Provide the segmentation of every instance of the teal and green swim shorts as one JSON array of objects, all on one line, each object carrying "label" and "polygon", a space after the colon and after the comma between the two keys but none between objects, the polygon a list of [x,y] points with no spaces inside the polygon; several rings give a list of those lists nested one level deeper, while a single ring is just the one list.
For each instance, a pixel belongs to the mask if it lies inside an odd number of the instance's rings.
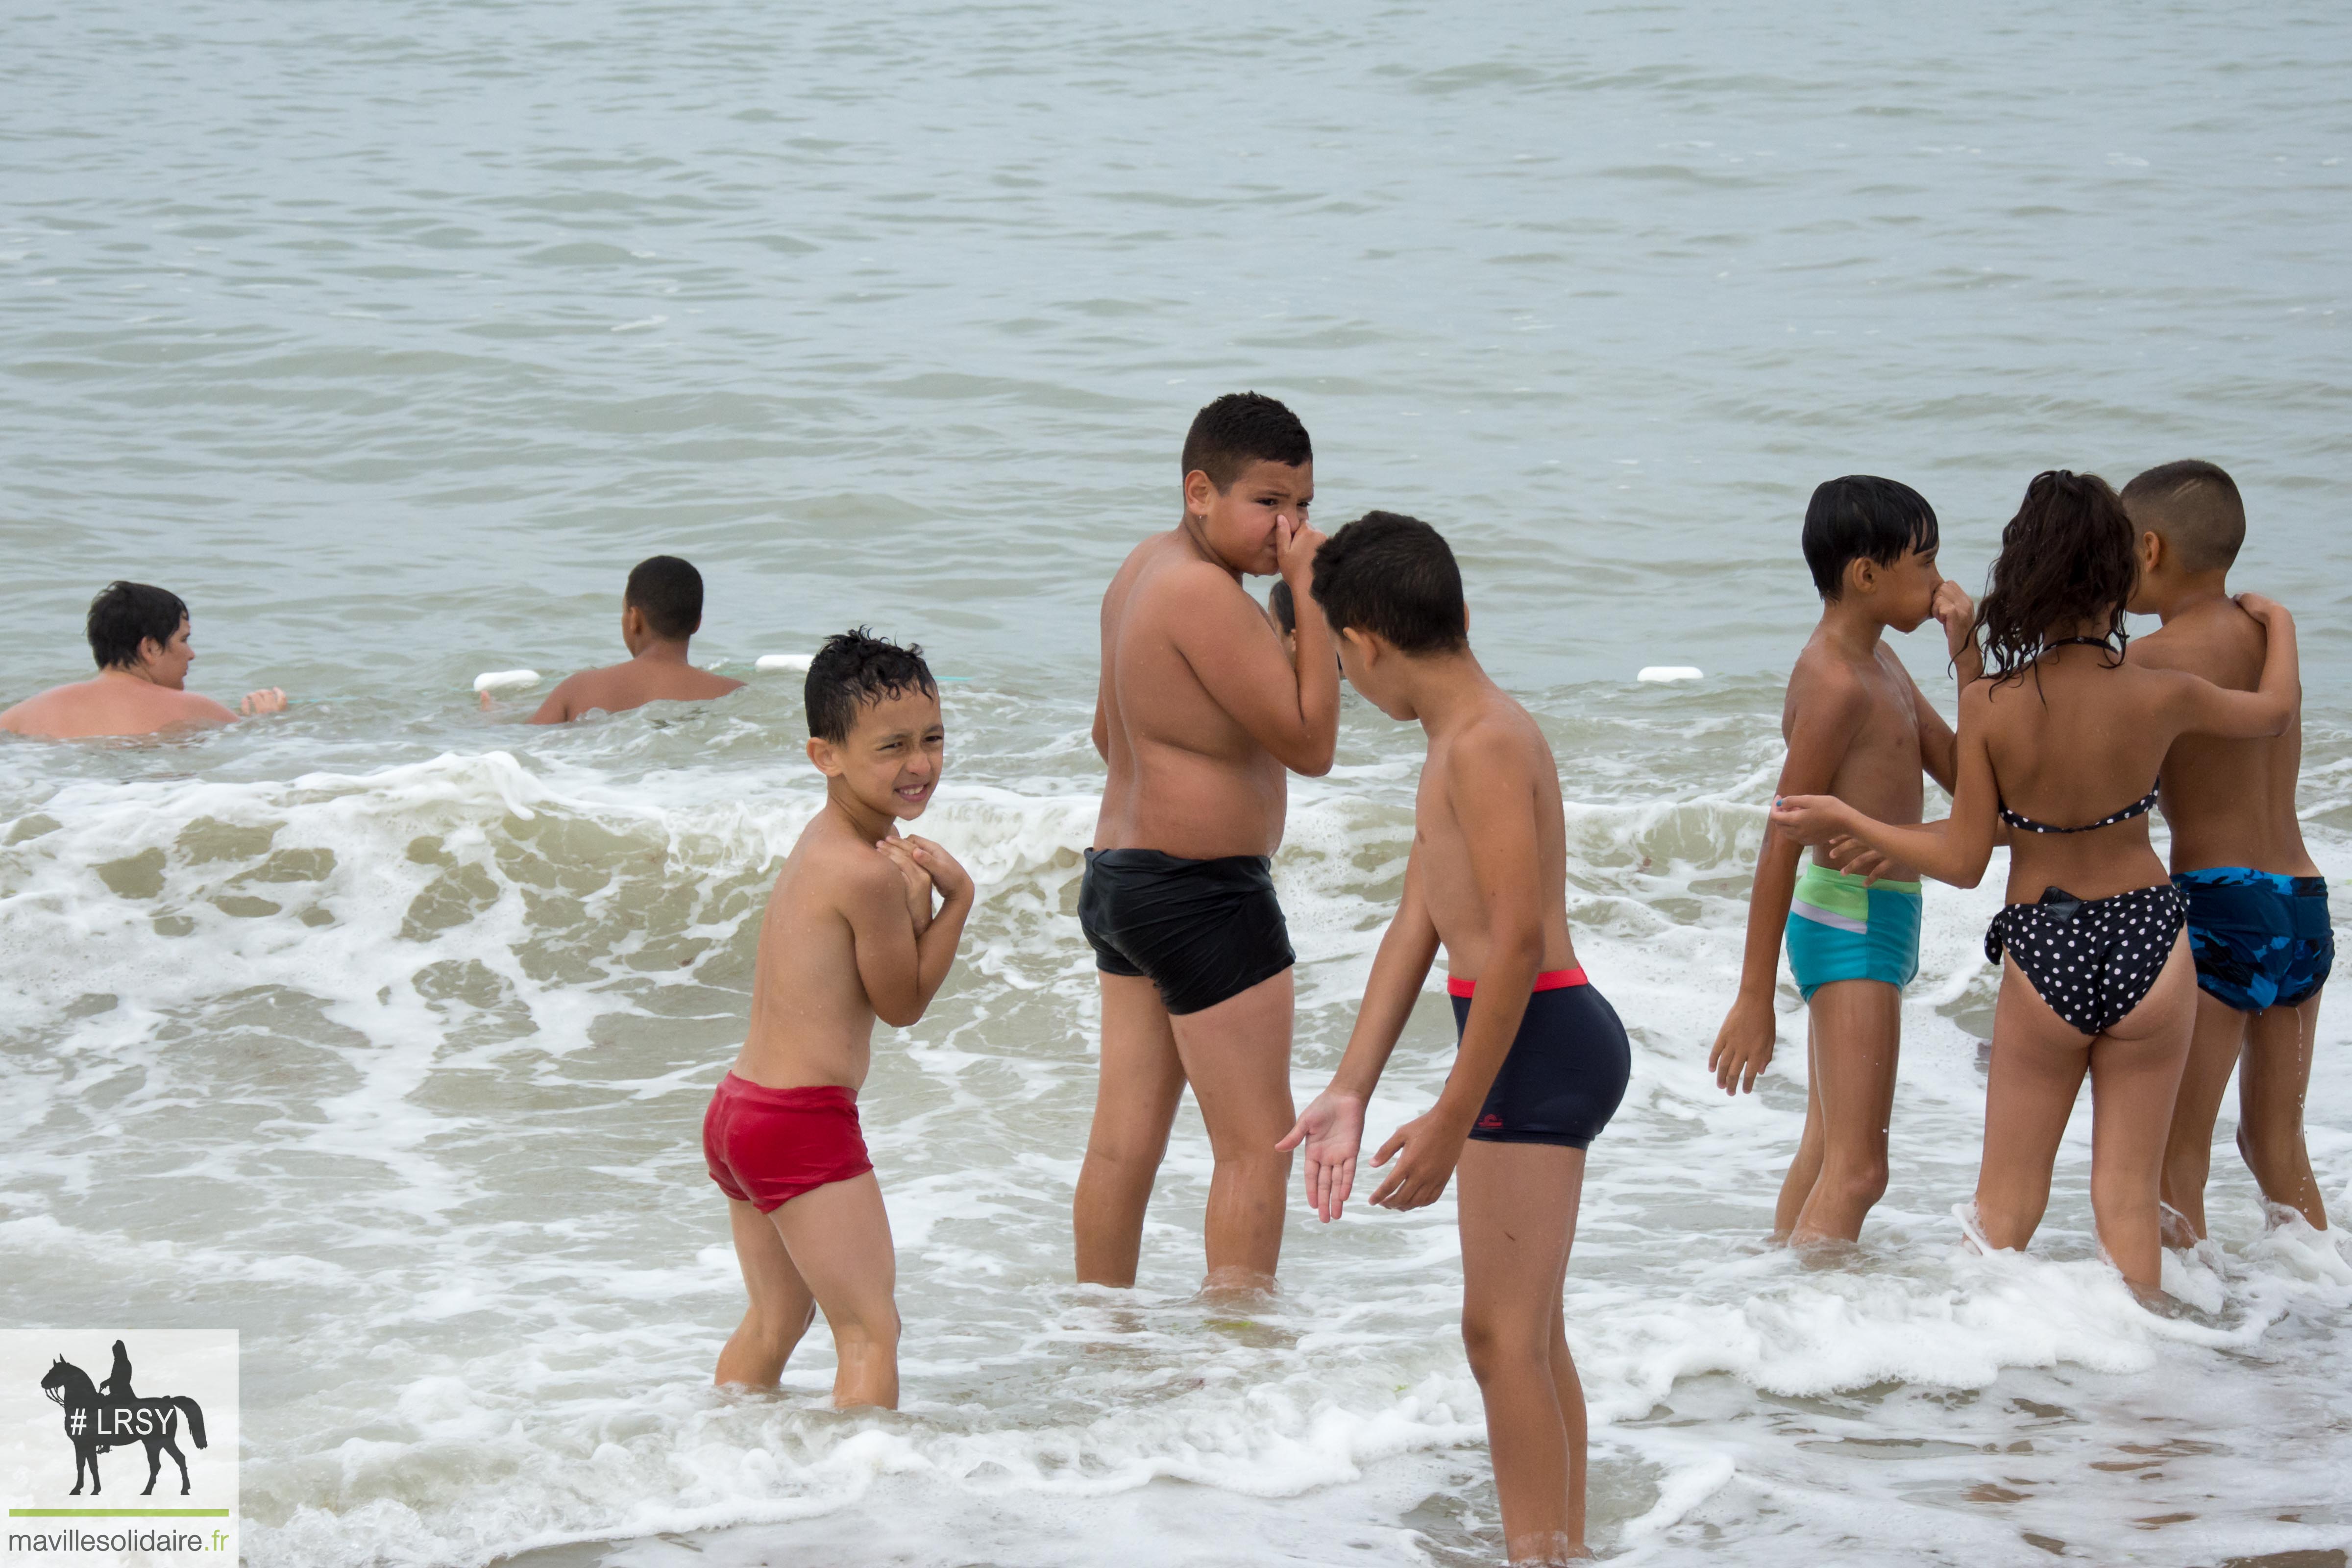
[{"label": "teal and green swim shorts", "polygon": [[1785,931],[1785,948],[1801,995],[1807,1002],[1822,985],[1842,980],[1872,979],[1905,987],[1917,973],[1922,905],[1919,883],[1882,880],[1868,886],[1863,878],[1828,868],[1809,858],[1802,863]]}]

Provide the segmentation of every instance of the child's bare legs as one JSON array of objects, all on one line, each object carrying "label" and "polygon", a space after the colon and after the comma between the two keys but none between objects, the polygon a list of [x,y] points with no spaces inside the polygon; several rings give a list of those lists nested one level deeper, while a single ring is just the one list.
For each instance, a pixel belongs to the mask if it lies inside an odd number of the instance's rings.
[{"label": "child's bare legs", "polygon": [[809,1321],[810,1303],[823,1310],[835,1343],[837,1368],[834,1394],[835,1407],[871,1405],[895,1409],[898,1400],[896,1350],[900,1325],[895,1304],[895,1251],[877,1181],[868,1172],[801,1194],[763,1217],[749,1204],[730,1203],[739,1256],[752,1300],[751,1310],[721,1356],[717,1382],[772,1385]]},{"label": "child's bare legs", "polygon": [[1143,1254],[1143,1218],[1176,1116],[1176,1102],[1183,1100],[1183,1061],[1176,1054],[1176,1037],[1156,986],[1139,975],[1096,975],[1103,986],[1103,1059],[1094,1090],[1094,1124],[1087,1134],[1087,1162],[1077,1168],[1077,1194],[1069,1223],[1077,1245],[1077,1285],[1129,1286],[1136,1283],[1136,1264]]},{"label": "child's bare legs", "polygon": [[1078,1283],[1131,1287],[1136,1279],[1145,1214],[1186,1080],[1171,1021],[1153,984],[1143,977],[1099,974],[1103,1016],[1097,1099],[1074,1203],[1076,1274]]},{"label": "child's bare legs", "polygon": [[1191,1082],[1209,1134],[1214,1161],[1205,1221],[1205,1290],[1252,1292],[1273,1289],[1285,1224],[1290,1155],[1274,1149],[1296,1119],[1287,1075],[1295,995],[1293,972],[1286,970],[1220,1003],[1178,1018],[1167,1013],[1152,983],[1143,978],[1102,974],[1103,1049],[1096,1108],[1073,1209],[1078,1282],[1129,1287],[1134,1283],[1147,1205],[1182,1090]]},{"label": "child's bare legs", "polygon": [[2165,1143],[2193,1019],[2194,973],[2185,935],[2177,940],[2163,973],[2136,1008],[2106,1033],[2088,1039],[2052,1012],[2011,959],[2005,959],[1987,1103],[1984,1153],[1976,1196],[1979,1225],[1993,1247],[2023,1248],[2046,1208],[2054,1156],[2084,1073],[2092,1076],[2094,1100],[2092,1201],[2099,1241],[2107,1257],[2137,1290],[2155,1291],[2161,1282],[2157,1205]]},{"label": "child's bare legs", "polygon": [[2171,1246],[2189,1246],[2208,1234],[2203,1197],[2210,1173],[2211,1146],[2219,1110],[2246,1041],[2249,1016],[2199,991],[2190,1047],[2171,1119],[2161,1176],[2161,1201],[2180,1215],[2194,1234],[2167,1236]]},{"label": "child's bare legs", "polygon": [[1799,1150],[1792,1159],[1776,1204],[1773,1234],[1774,1241],[1788,1240],[1818,1179],[1823,1160],[1826,1142],[1821,1100],[1821,1075],[1818,1058],[1818,1032],[1809,1017],[1807,1106]]},{"label": "child's bare legs", "polygon": [[1294,971],[1287,969],[1207,1009],[1169,1019],[1186,1079],[1192,1087],[1211,1142],[1213,1163],[1204,1227],[1206,1291],[1251,1292],[1274,1289],[1285,1226],[1292,1154],[1275,1148],[1297,1120],[1288,1076],[1295,1007]]},{"label": "child's bare legs", "polygon": [[2252,1019],[2240,1074],[2240,1121],[2237,1145],[2267,1199],[2297,1209],[2315,1228],[2326,1228],[2325,1204],[2312,1169],[2304,1133],[2303,1116],[2312,1063],[2320,996],[2316,994],[2294,1008],[2273,1006]]},{"label": "child's bare legs", "polygon": [[749,1202],[730,1199],[729,1209],[734,1245],[749,1298],[748,1310],[719,1357],[714,1383],[719,1385],[740,1384],[763,1388],[774,1386],[791,1353],[813,1321],[816,1304],[770,1219]]},{"label": "child's bare legs", "polygon": [[1891,984],[1870,979],[1828,983],[1816,990],[1809,1005],[1811,1040],[1808,1131],[1811,1132],[1813,1105],[1819,1106],[1822,1138],[1819,1173],[1790,1228],[1790,1241],[1796,1245],[1835,1239],[1856,1241],[1869,1209],[1884,1193],[1887,1180],[1887,1143],[1899,1047],[1901,991]]},{"label": "child's bare legs", "polygon": [[1562,1292],[1586,1163],[1584,1151],[1550,1145],[1470,1141],[1465,1146],[1455,1177],[1464,1263],[1464,1338],[1483,1399],[1508,1559],[1514,1563],[1557,1563],[1585,1558],[1586,1411],[1564,1332]]}]

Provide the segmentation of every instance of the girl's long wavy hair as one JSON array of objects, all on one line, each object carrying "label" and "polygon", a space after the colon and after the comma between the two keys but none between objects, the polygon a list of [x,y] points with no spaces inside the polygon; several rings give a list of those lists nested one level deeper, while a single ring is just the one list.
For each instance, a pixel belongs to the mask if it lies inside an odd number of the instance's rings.
[{"label": "girl's long wavy hair", "polygon": [[2042,655],[2053,630],[2088,621],[2101,625],[2116,643],[2112,663],[2120,663],[2126,603],[2137,581],[2134,531],[2116,491],[2100,476],[2049,469],[2032,479],[2020,508],[2002,532],[2000,549],[1975,616],[1975,631],[1981,640],[1988,678],[1999,683],[2020,679]]}]

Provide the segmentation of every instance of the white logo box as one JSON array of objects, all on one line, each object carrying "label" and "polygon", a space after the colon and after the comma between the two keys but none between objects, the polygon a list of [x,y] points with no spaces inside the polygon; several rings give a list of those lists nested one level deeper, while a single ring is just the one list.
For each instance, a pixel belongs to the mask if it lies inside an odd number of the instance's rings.
[{"label": "white logo box", "polygon": [[[0,1563],[233,1563],[237,1560],[238,1342],[237,1331],[122,1329],[0,1329],[0,1500],[7,1516],[0,1527]],[[129,1400],[113,1384],[118,1341],[127,1353]],[[149,1489],[151,1450],[157,1467]]]}]

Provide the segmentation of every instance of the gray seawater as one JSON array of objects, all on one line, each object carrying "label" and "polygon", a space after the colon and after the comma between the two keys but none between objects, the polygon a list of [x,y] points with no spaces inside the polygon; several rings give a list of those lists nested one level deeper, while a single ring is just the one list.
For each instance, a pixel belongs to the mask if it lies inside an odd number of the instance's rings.
[{"label": "gray seawater", "polygon": [[[2080,1117],[2032,1255],[1975,1258],[1949,1212],[1972,1181],[1992,982],[1977,944],[1999,886],[1932,896],[1894,1131],[1895,1184],[1849,1265],[1811,1270],[1759,1242],[1802,1109],[1801,1015],[1784,994],[1784,1054],[1758,1098],[1725,1102],[1702,1064],[1735,974],[1747,875],[1777,758],[1778,680],[1812,617],[1794,534],[1811,485],[1861,468],[1916,483],[1944,515],[1946,569],[1973,585],[2031,473],[2211,456],[2239,477],[2253,521],[2240,576],[2298,609],[2309,685],[2304,810],[2323,868],[2352,875],[2345,292],[2352,27],[2337,8],[1291,8],[192,4],[6,7],[0,18],[0,699],[81,674],[80,609],[110,575],[166,582],[194,605],[203,690],[282,684],[302,701],[285,718],[159,745],[0,747],[0,1321],[243,1329],[248,1561],[274,1564],[1478,1563],[1497,1550],[1476,1400],[1451,1327],[1459,1288],[1450,1207],[1293,1226],[1279,1309],[1243,1321],[1191,1303],[1208,1150],[1186,1112],[1132,1298],[1067,1284],[1066,1207],[1092,1095],[1093,984],[1071,912],[1099,773],[1088,747],[1095,595],[1123,551],[1174,512],[1177,441],[1198,404],[1244,384],[1288,398],[1315,430],[1325,524],[1383,505],[1437,521],[1464,557],[1481,653],[1545,720],[1564,767],[1580,946],[1636,1035],[1634,1089],[1593,1159],[1568,1310],[1594,1415],[1593,1541],[1623,1562],[2337,1563],[2352,1540],[2352,1261],[2332,1236],[2269,1228],[2221,1131],[2214,1247],[2168,1265],[2187,1317],[2141,1314],[2093,1256]],[[984,879],[964,965],[923,1026],[881,1036],[865,1111],[900,1246],[908,1408],[893,1417],[832,1414],[821,1332],[778,1398],[719,1397],[704,1385],[740,1292],[694,1140],[704,1099],[740,1036],[764,887],[815,800],[788,675],[720,703],[537,731],[473,705],[475,672],[612,658],[621,575],[657,549],[696,559],[711,585],[702,656],[736,670],[859,620],[926,643],[950,684],[951,779],[929,823]],[[1302,950],[1301,1097],[1336,1060],[1406,849],[1416,737],[1352,705],[1333,776],[1299,786],[1278,874]],[[2310,1137],[2330,1204],[2352,1209],[2346,1030],[2324,1019]],[[1450,1043],[1434,1002],[1418,1016],[1372,1120],[1393,1126],[1435,1093]],[[1949,691],[1925,636],[1901,648],[1931,691]],[[1645,664],[1699,665],[1696,685],[1639,687]]]}]

